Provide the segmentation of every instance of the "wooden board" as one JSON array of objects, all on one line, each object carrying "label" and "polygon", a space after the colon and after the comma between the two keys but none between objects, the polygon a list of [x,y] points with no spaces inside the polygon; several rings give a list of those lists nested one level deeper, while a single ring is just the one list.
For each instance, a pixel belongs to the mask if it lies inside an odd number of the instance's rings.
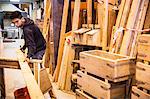
[{"label": "wooden board", "polygon": [[[130,12],[127,23],[126,28],[134,28],[135,23],[137,15],[138,15],[139,5],[140,7],[141,0],[134,0],[132,3]],[[130,48],[129,50],[130,47],[129,46],[132,38],[131,38],[133,33],[131,32],[133,31],[125,31],[122,43],[120,51],[120,54],[127,55],[129,55]]]},{"label": "wooden board", "polygon": [[135,86],[133,86],[132,89],[132,94],[131,99],[150,99],[150,94],[148,94],[143,91],[139,89]]},{"label": "wooden board", "polygon": [[[136,24],[134,28],[141,30],[143,29],[144,22],[147,10],[149,2],[149,0],[143,0],[140,7],[139,12],[139,14],[137,18]],[[133,41],[132,42],[130,55],[131,57],[135,57],[137,54],[137,41],[139,40],[137,40],[139,36],[141,33],[142,32],[135,31],[134,34]]]},{"label": "wooden board", "polygon": [[150,86],[150,78],[149,80],[150,74],[150,65],[145,64],[141,62],[137,62],[136,69],[136,80],[140,83],[137,83],[139,87],[140,86],[144,87],[144,88],[149,90]]},{"label": "wooden board", "polygon": [[93,99],[93,98],[89,96],[80,90],[81,89],[76,89],[76,99]]},{"label": "wooden board", "polygon": [[[120,22],[120,23],[119,27],[114,27],[117,29],[120,27],[125,27],[126,26],[129,14],[132,2],[132,0],[126,0],[124,7],[124,8]],[[119,32],[118,35],[118,37],[116,41],[116,47],[115,45],[116,49],[115,47],[115,53],[118,53],[121,46],[122,41],[123,37],[123,33]]]},{"label": "wooden board", "polygon": [[64,90],[65,89],[66,81],[67,72],[68,64],[69,53],[68,52],[69,48],[69,44],[66,42],[68,42],[66,39],[65,43],[63,53],[61,65],[60,70],[58,81],[58,85],[61,90]]},{"label": "wooden board", "polygon": [[107,99],[116,98],[121,98],[122,96],[122,99],[125,95],[125,84],[119,85],[115,84],[117,85],[114,85],[114,86],[101,80],[97,79],[93,77],[83,73],[84,72],[78,71],[77,72],[77,76],[78,74],[77,81],[77,85],[78,85],[80,89],[88,93],[97,98]]},{"label": "wooden board", "polygon": [[54,79],[55,77],[54,81],[58,81],[58,77],[61,66],[62,59],[63,55],[64,46],[65,42],[65,36],[67,21],[68,13],[69,5],[69,1],[68,0],[64,0],[64,4],[63,13],[62,22],[60,36],[59,46],[58,55],[57,64],[54,74]]},{"label": "wooden board", "polygon": [[119,79],[122,80],[128,79],[128,76],[135,73],[134,69],[135,67],[135,65],[133,61],[134,58],[129,57],[117,54],[109,53],[104,51],[96,50],[92,50],[90,51],[80,52],[80,64],[81,68],[88,72],[101,77],[104,78],[106,78],[112,81],[115,81],[116,82],[118,78],[118,80],[119,82]]},{"label": "wooden board", "polygon": [[29,92],[29,94],[31,98],[32,99],[44,99],[44,97],[41,90],[40,89],[40,88],[37,83],[31,71],[30,67],[29,67],[27,62],[24,62],[25,58],[23,54],[19,49],[17,52],[17,55],[19,62],[22,73],[24,77],[25,83],[26,81],[27,88]]}]

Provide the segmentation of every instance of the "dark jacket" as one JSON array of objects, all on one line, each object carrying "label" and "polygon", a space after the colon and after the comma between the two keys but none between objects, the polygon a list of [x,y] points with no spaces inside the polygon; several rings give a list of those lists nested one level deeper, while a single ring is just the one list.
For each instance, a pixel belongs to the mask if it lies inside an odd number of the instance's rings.
[{"label": "dark jacket", "polygon": [[34,24],[33,20],[29,19],[30,18],[25,18],[25,22],[22,29],[23,29],[24,38],[25,42],[25,45],[23,47],[24,50],[27,46],[28,50],[27,57],[29,58],[33,56],[33,55],[39,51],[47,49],[46,48],[46,42],[39,28]]}]

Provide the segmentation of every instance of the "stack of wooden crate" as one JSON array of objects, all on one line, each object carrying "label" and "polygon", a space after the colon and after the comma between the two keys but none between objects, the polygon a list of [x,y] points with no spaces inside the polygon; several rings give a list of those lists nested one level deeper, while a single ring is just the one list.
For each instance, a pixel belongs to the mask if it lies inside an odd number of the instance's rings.
[{"label": "stack of wooden crate", "polygon": [[[128,96],[127,92],[126,87],[129,87],[128,82],[128,81],[135,72],[134,70],[135,65],[134,58],[133,58],[126,56],[112,53],[99,50],[90,50],[92,51],[88,51],[80,52],[80,70],[77,71],[77,82],[78,88],[81,90],[77,90],[77,99],[82,99],[88,94],[92,96],[92,97],[106,99],[114,98],[117,99],[126,98],[126,96]],[[86,95],[82,95],[85,94],[87,94]]]},{"label": "stack of wooden crate", "polygon": [[150,63],[149,65],[150,57],[150,51],[149,53],[150,47],[150,34],[144,34],[140,36],[139,35],[138,44],[138,56],[137,54],[138,61],[136,65],[136,77],[137,83],[136,85],[138,86],[133,86],[132,89],[132,97],[133,99],[137,98],[142,99],[149,99],[150,97],[150,77],[149,79],[150,75]]}]

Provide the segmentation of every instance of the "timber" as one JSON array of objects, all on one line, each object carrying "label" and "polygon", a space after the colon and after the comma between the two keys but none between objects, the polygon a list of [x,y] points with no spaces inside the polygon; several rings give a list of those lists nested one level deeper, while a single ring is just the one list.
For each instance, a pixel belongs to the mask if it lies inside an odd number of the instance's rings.
[{"label": "timber", "polygon": [[24,62],[24,58],[25,60],[23,53],[22,52],[18,50],[17,52],[17,56],[19,61],[20,67],[24,77],[25,81],[27,85],[27,88],[29,92],[29,94],[31,98],[32,99],[44,99],[44,97],[41,90],[40,89],[40,88],[37,83],[32,73],[30,68],[27,63],[28,62]]}]

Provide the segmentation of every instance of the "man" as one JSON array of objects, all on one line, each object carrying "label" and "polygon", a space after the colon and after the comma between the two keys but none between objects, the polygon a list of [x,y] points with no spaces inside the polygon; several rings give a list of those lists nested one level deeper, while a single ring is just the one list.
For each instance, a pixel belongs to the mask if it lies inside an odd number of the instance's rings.
[{"label": "man", "polygon": [[42,59],[43,56],[45,52],[46,46],[46,42],[41,32],[40,33],[40,29],[34,24],[33,20],[32,20],[28,18],[24,18],[21,14],[22,13],[18,11],[14,11],[16,12],[13,12],[11,17],[12,21],[15,25],[15,26],[19,28],[19,27],[23,29],[24,38],[25,42],[24,46],[20,49],[24,52],[25,49],[28,48],[27,56],[27,60],[30,59]]}]

